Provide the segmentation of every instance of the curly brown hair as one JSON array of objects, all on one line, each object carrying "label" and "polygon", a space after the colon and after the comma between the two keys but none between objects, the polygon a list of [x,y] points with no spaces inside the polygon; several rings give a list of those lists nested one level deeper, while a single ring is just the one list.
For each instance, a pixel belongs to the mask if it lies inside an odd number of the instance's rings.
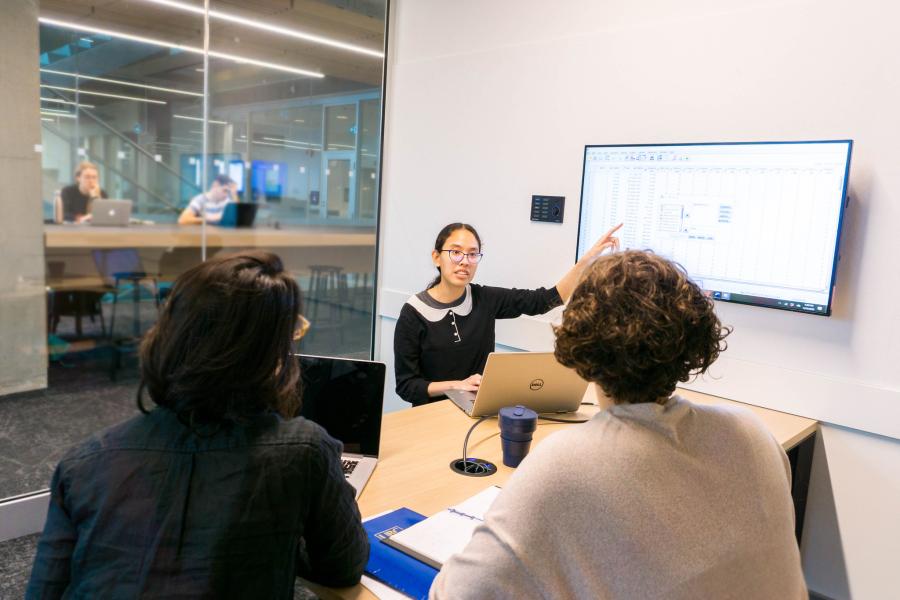
[{"label": "curly brown hair", "polygon": [[714,311],[713,303],[687,275],[682,267],[649,251],[625,251],[600,258],[588,268],[565,309],[561,326],[553,328],[556,334],[555,356],[560,363],[575,370],[582,378],[596,383],[618,404],[663,401],[673,393],[677,382],[687,382],[692,375],[705,372],[727,346],[724,340],[732,328],[722,326]]}]

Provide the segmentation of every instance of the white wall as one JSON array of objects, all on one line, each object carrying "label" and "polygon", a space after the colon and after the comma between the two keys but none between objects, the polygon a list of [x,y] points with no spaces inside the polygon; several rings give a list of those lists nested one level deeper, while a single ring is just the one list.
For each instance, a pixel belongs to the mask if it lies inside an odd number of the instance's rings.
[{"label": "white wall", "polygon": [[[432,274],[429,251],[438,228],[454,219],[474,222],[486,243],[477,280],[498,285],[549,286],[573,263],[584,144],[853,138],[856,142],[851,170],[852,207],[846,216],[834,317],[825,318],[720,303],[720,318],[735,327],[728,351],[697,389],[886,436],[878,438],[843,428],[825,427],[813,484],[827,491],[811,497],[808,525],[817,544],[804,544],[804,562],[811,589],[832,597],[876,597],[872,593],[898,587],[893,570],[867,568],[862,557],[896,555],[900,518],[878,519],[859,498],[878,495],[887,504],[900,507],[900,442],[900,401],[900,309],[893,300],[900,295],[900,282],[894,262],[900,248],[895,230],[900,216],[900,118],[900,45],[895,41],[900,8],[880,1],[713,2],[535,1],[454,2],[394,0],[387,96],[380,291],[380,358],[391,364],[391,326],[406,295],[421,289]],[[518,348],[547,349],[553,343],[547,317],[500,324],[497,342]],[[531,194],[566,195],[566,222],[562,225],[530,223],[528,213]],[[826,456],[829,464],[871,464],[882,470],[881,479],[860,481],[852,469],[823,469]],[[845,569],[836,573],[828,559],[839,552]],[[866,531],[866,544],[853,533]]]}]

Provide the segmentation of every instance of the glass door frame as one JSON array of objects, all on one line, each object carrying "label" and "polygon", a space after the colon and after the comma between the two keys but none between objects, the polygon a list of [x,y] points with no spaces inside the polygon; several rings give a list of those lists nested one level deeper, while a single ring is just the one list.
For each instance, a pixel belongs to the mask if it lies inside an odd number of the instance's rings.
[{"label": "glass door frame", "polygon": [[[356,150],[324,150],[321,154],[322,158],[321,189],[320,203],[323,216],[327,219],[331,218],[342,219],[353,219],[356,215],[356,177],[357,155]],[[349,161],[349,167],[348,173],[349,179],[349,194],[347,210],[347,214],[333,217],[329,216],[328,212],[329,206],[328,187],[328,180],[331,175],[329,165],[332,160]]]}]

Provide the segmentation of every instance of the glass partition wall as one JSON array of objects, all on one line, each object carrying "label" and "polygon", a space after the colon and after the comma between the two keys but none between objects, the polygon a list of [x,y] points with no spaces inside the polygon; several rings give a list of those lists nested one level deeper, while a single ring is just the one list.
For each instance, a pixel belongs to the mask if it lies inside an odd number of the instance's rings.
[{"label": "glass partition wall", "polygon": [[[5,499],[46,488],[55,463],[68,447],[96,431],[136,414],[137,345],[155,320],[174,279],[186,269],[221,253],[256,247],[279,254],[304,291],[304,313],[312,325],[297,347],[303,353],[370,358],[372,350],[376,233],[380,168],[383,57],[386,2],[377,0],[237,3],[189,1],[133,0],[88,6],[63,0],[40,1],[40,101],[43,223],[46,267],[48,388],[0,397],[0,419],[24,421],[4,450],[13,460],[0,461],[0,519]],[[221,220],[186,225],[183,218],[223,185],[231,189]]]}]

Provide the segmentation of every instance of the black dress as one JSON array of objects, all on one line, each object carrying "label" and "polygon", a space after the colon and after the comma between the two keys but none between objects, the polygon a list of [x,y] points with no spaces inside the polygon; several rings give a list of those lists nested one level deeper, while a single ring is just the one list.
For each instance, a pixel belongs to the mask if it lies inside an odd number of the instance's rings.
[{"label": "black dress", "polygon": [[[64,221],[75,221],[79,215],[87,215],[90,211],[90,197],[82,193],[76,183],[63,188],[60,193]],[[105,199],[108,197],[105,191],[101,190],[100,197]]]},{"label": "black dress", "polygon": [[523,314],[532,315],[542,314],[563,303],[556,288],[529,290],[494,287],[470,284],[461,298],[450,304],[440,303],[424,292],[411,296],[401,309],[394,336],[396,391],[400,397],[416,406],[439,400],[428,396],[427,386],[434,381],[463,380],[476,373],[482,373],[489,354],[495,350],[495,319],[515,318]]}]

